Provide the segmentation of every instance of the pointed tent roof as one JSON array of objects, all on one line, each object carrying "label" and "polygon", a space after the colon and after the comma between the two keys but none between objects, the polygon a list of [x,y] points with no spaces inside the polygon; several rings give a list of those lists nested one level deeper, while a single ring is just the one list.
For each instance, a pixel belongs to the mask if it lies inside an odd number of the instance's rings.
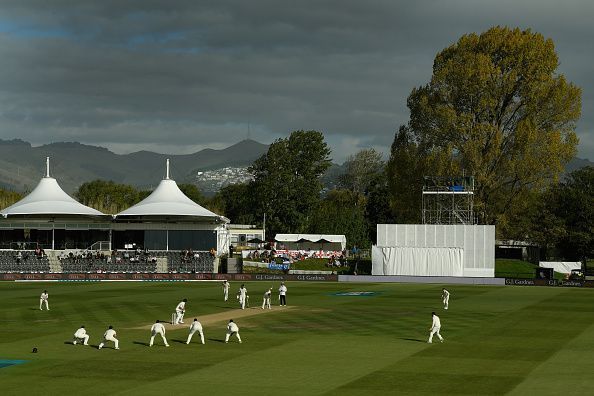
[{"label": "pointed tent roof", "polygon": [[144,217],[145,216],[159,216],[190,217],[208,219],[228,223],[229,220],[210,211],[196,203],[186,196],[179,188],[176,182],[169,177],[169,159],[167,159],[167,170],[165,179],[162,180],[154,191],[145,199],[133,206],[117,214],[116,218],[128,216]]},{"label": "pointed tent roof", "polygon": [[29,215],[71,215],[94,216],[106,216],[106,215],[94,209],[84,205],[78,202],[61,189],[56,179],[50,176],[49,167],[49,156],[46,159],[46,174],[31,193],[11,206],[0,211],[0,213],[3,217]]}]

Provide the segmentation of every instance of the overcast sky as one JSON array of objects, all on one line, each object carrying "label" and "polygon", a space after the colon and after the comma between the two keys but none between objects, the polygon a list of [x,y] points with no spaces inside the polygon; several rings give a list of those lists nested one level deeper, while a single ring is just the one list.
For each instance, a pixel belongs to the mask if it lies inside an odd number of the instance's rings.
[{"label": "overcast sky", "polygon": [[582,116],[577,128],[581,140],[578,156],[594,160],[594,72],[594,1],[506,0],[489,1],[469,0],[388,0],[284,1],[278,0],[136,1],[112,0],[90,1],[54,1],[3,0],[0,4],[0,138],[20,138],[36,145],[59,141],[73,141],[104,146],[119,154],[145,149],[164,153],[185,154],[205,148],[223,148],[249,136],[265,144],[298,129],[323,130],[337,163],[362,148],[374,147],[387,153],[397,127],[409,120],[405,100],[413,87],[429,82],[434,55],[466,33],[484,31],[494,25],[529,28],[553,39],[560,61],[560,72],[583,89]]}]

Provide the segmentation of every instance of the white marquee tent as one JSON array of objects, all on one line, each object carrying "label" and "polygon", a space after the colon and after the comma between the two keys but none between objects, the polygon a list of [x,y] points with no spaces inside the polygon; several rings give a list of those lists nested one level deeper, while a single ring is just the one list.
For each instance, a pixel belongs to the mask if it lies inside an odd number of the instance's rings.
[{"label": "white marquee tent", "polygon": [[49,216],[56,215],[63,216],[67,215],[88,216],[106,216],[106,215],[90,207],[83,205],[75,200],[62,190],[56,179],[50,176],[49,167],[49,156],[46,160],[46,174],[31,193],[16,203],[4,209],[0,213],[3,217],[7,218],[11,216]]},{"label": "white marquee tent", "polygon": [[[344,235],[311,234],[277,234],[275,237],[275,241],[282,243],[286,245],[295,247],[300,241],[307,243],[307,246],[310,247],[315,244],[317,248],[324,246],[325,250],[344,250],[346,247],[346,236]],[[326,241],[324,242],[318,242],[320,241]]]},{"label": "white marquee tent", "polygon": [[[114,231],[140,229],[145,230],[145,237],[144,246],[151,246],[155,250],[159,245],[161,249],[185,249],[184,245],[189,247],[201,240],[214,238],[212,245],[216,245],[217,252],[226,252],[229,248],[229,234],[227,228],[230,219],[212,212],[191,200],[180,190],[176,182],[169,175],[169,160],[167,160],[166,176],[149,196],[135,205],[115,215]],[[136,224],[130,220],[141,220],[143,224]]]}]

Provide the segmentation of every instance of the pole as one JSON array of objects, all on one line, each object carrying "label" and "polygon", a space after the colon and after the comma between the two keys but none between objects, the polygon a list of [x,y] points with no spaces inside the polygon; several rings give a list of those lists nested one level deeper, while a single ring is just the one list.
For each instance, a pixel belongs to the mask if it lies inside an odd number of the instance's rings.
[{"label": "pole", "polygon": [[263,239],[266,243],[266,236],[265,238],[266,232],[266,228],[265,230],[266,224],[266,213],[264,213],[263,220]]}]

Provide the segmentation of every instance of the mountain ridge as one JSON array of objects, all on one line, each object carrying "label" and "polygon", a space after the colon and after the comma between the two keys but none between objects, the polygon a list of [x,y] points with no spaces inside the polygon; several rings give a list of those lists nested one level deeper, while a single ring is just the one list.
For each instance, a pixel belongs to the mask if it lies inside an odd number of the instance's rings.
[{"label": "mountain ridge", "polygon": [[131,184],[141,188],[156,186],[165,175],[165,159],[170,158],[172,178],[181,183],[193,182],[197,170],[217,169],[227,166],[248,166],[268,150],[268,145],[246,139],[220,150],[212,149],[205,149],[189,154],[164,154],[143,150],[126,154],[117,154],[104,147],[84,144],[77,142],[56,142],[34,147],[29,143],[19,139],[7,140],[0,139],[0,187],[22,192],[33,189],[45,173],[45,158],[50,156],[50,173],[57,179],[64,190],[72,194],[82,183],[97,179],[111,180],[115,182]]},{"label": "mountain ridge", "polygon": [[[191,154],[166,154],[143,150],[125,154],[117,154],[104,147],[85,144],[78,142],[55,142],[33,147],[29,142],[18,139],[6,140],[0,139],[0,187],[20,192],[29,191],[34,188],[45,173],[45,158],[50,157],[50,173],[57,179],[64,190],[70,193],[74,192],[82,183],[97,179],[110,180],[149,189],[155,187],[165,175],[165,159],[171,159],[171,177],[180,183],[195,183],[196,172],[232,167],[248,167],[258,158],[267,152],[269,146],[250,139],[245,139],[222,149],[206,148]],[[322,179],[327,188],[335,187],[338,175],[344,172],[344,165],[334,164]],[[586,166],[594,166],[594,162],[576,157],[565,166],[565,174]]]}]

